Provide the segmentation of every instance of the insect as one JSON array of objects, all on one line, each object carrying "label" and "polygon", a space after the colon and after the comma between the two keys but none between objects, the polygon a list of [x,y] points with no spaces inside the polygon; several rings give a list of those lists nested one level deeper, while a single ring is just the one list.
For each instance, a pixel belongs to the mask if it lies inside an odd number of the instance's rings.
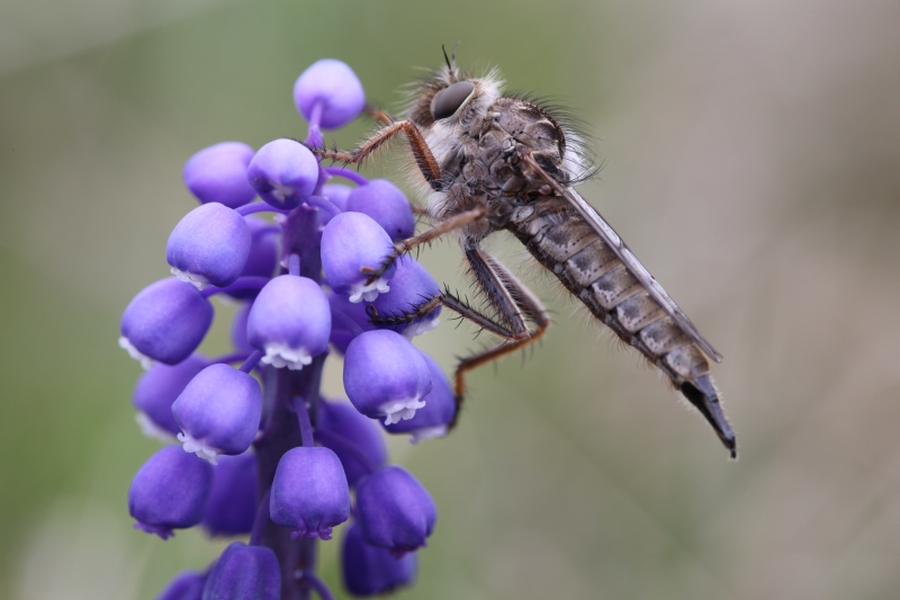
[{"label": "insect", "polygon": [[491,233],[507,230],[604,324],[661,370],[708,421],[733,458],[737,456],[735,436],[722,411],[709,370],[709,358],[720,363],[721,357],[604,219],[573,187],[587,170],[578,137],[546,108],[524,97],[505,96],[496,70],[480,78],[461,72],[444,51],[445,64],[415,89],[405,118],[397,121],[380,110],[369,110],[382,126],[353,152],[319,150],[320,156],[347,163],[359,163],[395,137],[405,135],[433,228],[398,244],[394,253],[369,280],[374,281],[399,256],[417,246],[454,231],[458,234],[472,275],[492,314],[481,313],[447,290],[402,317],[411,320],[442,305],[502,339],[498,345],[460,360],[455,376],[457,403],[463,401],[466,372],[538,340],[550,325],[547,313],[537,298],[510,271],[482,248],[481,243]]}]

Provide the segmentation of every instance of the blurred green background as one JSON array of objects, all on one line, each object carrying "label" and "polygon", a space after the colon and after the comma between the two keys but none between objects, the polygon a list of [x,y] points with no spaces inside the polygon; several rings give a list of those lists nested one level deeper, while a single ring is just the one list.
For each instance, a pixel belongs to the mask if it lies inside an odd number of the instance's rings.
[{"label": "blurred green background", "polygon": [[[416,446],[392,439],[392,455],[425,482],[441,510],[437,531],[420,555],[420,581],[401,598],[822,599],[896,598],[900,592],[900,272],[900,35],[900,4],[890,1],[798,0],[764,3],[747,0],[495,2],[124,0],[5,0],[0,6],[0,390],[0,597],[23,600],[151,598],[179,569],[201,568],[224,547],[191,530],[165,543],[132,529],[124,498],[133,473],[158,446],[139,434],[128,399],[140,369],[116,345],[120,313],[137,290],[168,273],[163,251],[170,228],[195,204],[180,182],[181,167],[192,152],[232,138],[258,147],[272,138],[306,133],[290,99],[293,82],[317,58],[338,57],[353,66],[373,102],[392,108],[398,87],[441,62],[441,44],[458,42],[461,65],[500,67],[511,88],[552,96],[585,118],[606,167],[582,189],[724,356],[714,372],[739,440],[740,460],[732,462],[700,415],[686,410],[664,381],[618,343],[531,265],[521,247],[499,239],[493,248],[535,286],[554,312],[555,325],[540,348],[476,373],[460,427],[451,437]],[[480,346],[469,327],[447,324],[419,341],[449,372],[455,355]],[[441,242],[421,258],[439,278],[465,290],[455,245]],[[323,574],[340,594],[333,542],[324,546]],[[207,350],[225,348],[229,307],[222,310]],[[361,121],[331,138],[350,148],[369,126]],[[327,388],[339,393],[339,362],[329,372]],[[393,168],[388,155],[369,172]]]}]

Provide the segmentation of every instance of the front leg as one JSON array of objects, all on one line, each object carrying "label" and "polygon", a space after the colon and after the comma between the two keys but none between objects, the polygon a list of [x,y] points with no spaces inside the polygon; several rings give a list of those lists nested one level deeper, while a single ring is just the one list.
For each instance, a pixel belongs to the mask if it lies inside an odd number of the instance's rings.
[{"label": "front leg", "polygon": [[367,140],[358,148],[350,152],[323,150],[314,150],[320,157],[346,163],[357,164],[362,162],[374,152],[401,132],[405,134],[418,167],[426,180],[433,189],[440,190],[441,180],[441,172],[440,167],[418,128],[412,121],[405,120],[386,125]]},{"label": "front leg", "polygon": [[384,274],[396,261],[399,257],[420,245],[424,243],[428,243],[445,234],[459,229],[485,216],[486,212],[484,208],[480,207],[460,213],[439,222],[425,232],[404,240],[396,245],[394,251],[385,258],[379,268],[371,272],[368,277],[366,283],[370,285]]}]

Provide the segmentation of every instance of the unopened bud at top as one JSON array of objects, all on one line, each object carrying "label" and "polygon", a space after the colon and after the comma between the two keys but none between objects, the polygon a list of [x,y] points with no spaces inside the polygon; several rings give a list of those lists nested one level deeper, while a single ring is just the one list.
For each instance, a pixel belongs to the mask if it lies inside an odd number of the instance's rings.
[{"label": "unopened bud at top", "polygon": [[315,116],[314,112],[319,109],[318,125],[324,129],[335,129],[343,126],[358,116],[365,106],[365,94],[359,79],[349,66],[339,60],[331,59],[322,59],[310,66],[297,80],[294,87],[294,101],[297,109],[307,121],[313,122]]},{"label": "unopened bud at top", "polygon": [[247,180],[247,167],[255,151],[248,145],[238,142],[222,142],[197,152],[187,161],[182,174],[186,187],[203,203],[217,202],[234,209],[252,201],[257,194]]},{"label": "unopened bud at top", "polygon": [[297,207],[312,194],[318,181],[319,173],[318,162],[310,150],[300,143],[290,139],[277,139],[265,145],[255,154],[248,167],[248,179],[251,185],[265,202],[276,208],[289,210]]}]

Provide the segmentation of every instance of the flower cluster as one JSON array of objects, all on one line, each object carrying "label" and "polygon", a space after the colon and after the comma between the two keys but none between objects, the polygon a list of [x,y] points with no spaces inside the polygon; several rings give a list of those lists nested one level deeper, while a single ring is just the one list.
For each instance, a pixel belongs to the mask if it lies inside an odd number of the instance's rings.
[{"label": "flower cluster", "polygon": [[[436,524],[436,508],[428,492],[406,469],[388,463],[382,432],[409,433],[417,440],[445,434],[457,410],[448,380],[434,360],[414,347],[410,340],[436,326],[439,307],[424,315],[421,307],[440,293],[437,284],[425,268],[410,256],[394,256],[394,243],[414,234],[415,216],[403,193],[388,180],[367,180],[355,171],[321,164],[313,150],[322,146],[322,130],[340,128],[360,114],[365,104],[362,86],[347,64],[322,59],[304,72],[293,87],[296,107],[310,125],[306,142],[278,138],[256,150],[239,142],[220,143],[196,153],[184,166],[183,181],[200,203],[179,222],[169,237],[165,254],[174,276],[149,285],[132,300],[122,316],[120,344],[147,369],[135,387],[133,400],[143,432],[169,442],[138,470],[127,497],[137,528],[166,539],[177,529],[200,525],[211,535],[250,537],[245,542],[235,540],[205,572],[182,572],[159,596],[166,599],[306,597],[311,590],[328,599],[332,594],[314,572],[317,539],[330,540],[337,525],[352,520],[344,529],[342,553],[344,585],[354,596],[376,595],[413,581],[417,554]],[[196,352],[214,320],[212,295],[223,294],[242,304],[232,324],[233,353],[211,359]],[[323,363],[330,354],[343,355],[343,381],[349,402],[324,400],[319,392]],[[336,176],[354,185],[330,183]],[[272,221],[254,213],[275,213]]]}]

